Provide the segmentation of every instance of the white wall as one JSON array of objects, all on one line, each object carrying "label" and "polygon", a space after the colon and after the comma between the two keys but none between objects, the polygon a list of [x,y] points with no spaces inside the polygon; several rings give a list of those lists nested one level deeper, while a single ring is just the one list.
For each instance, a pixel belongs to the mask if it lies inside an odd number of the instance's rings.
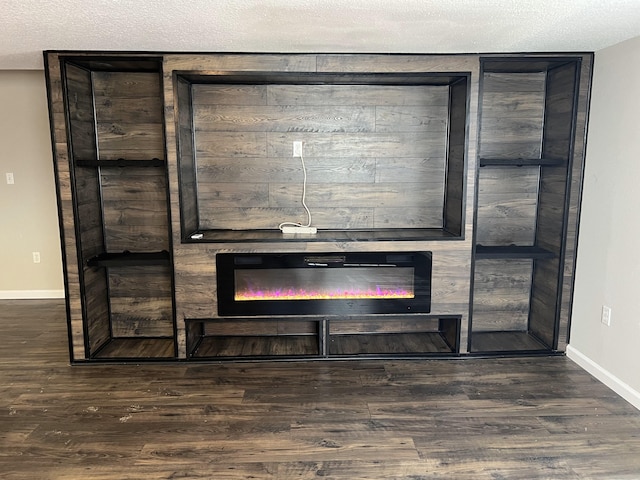
[{"label": "white wall", "polygon": [[[596,52],[589,125],[581,220],[580,225],[572,323],[568,355],[640,409],[640,36],[630,40]],[[612,308],[611,327],[601,324],[601,311],[603,304]]]},{"label": "white wall", "polygon": [[[49,130],[44,71],[0,71],[0,298],[42,298],[63,296],[63,280],[51,144]],[[13,173],[15,182],[12,186],[6,183],[6,172]],[[32,252],[40,252],[41,263],[34,264]]]}]

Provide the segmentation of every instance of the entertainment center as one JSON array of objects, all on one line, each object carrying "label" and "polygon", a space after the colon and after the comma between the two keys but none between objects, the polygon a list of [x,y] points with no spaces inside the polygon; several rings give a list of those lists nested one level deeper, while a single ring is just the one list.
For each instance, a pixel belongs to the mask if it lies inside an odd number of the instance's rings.
[{"label": "entertainment center", "polygon": [[[114,361],[199,361],[555,354],[564,351],[568,338],[593,54],[588,53],[459,55],[396,54],[276,54],[49,51],[44,53],[63,252],[71,361],[75,363]],[[305,224],[308,218],[317,233],[282,233],[280,224]]]}]

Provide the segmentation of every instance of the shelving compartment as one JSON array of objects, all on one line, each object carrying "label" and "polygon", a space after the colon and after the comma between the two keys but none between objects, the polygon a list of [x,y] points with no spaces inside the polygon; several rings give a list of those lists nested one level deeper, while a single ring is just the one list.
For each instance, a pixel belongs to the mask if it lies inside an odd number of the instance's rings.
[{"label": "shelving compartment", "polygon": [[477,201],[473,301],[470,346],[470,352],[549,351],[556,349],[560,294],[567,216],[568,175],[573,146],[579,58],[490,58],[482,60],[480,138]]},{"label": "shelving compartment", "polygon": [[329,323],[327,347],[328,355],[337,357],[372,356],[424,356],[457,354],[459,349],[460,317],[452,316],[442,317],[420,316],[411,316],[403,318],[369,318],[365,321],[359,320],[346,320],[342,319],[334,320]]},{"label": "shelving compartment", "polygon": [[409,318],[396,316],[334,317],[274,317],[267,319],[245,317],[206,319],[186,319],[188,358],[225,360],[242,359],[296,358],[303,359],[401,356],[406,357],[425,357],[458,354],[460,350],[459,340],[461,316],[433,316],[413,315]]},{"label": "shelving compartment", "polygon": [[184,241],[225,242],[236,241],[300,241],[294,235],[283,237],[277,227],[282,221],[307,222],[306,214],[301,204],[303,173],[301,160],[292,156],[293,141],[301,141],[307,174],[306,201],[319,232],[304,241],[413,240],[458,238],[462,237],[467,105],[469,82],[468,74],[309,74],[276,72],[197,75],[177,72],[174,76],[179,123],[178,127],[182,236]]},{"label": "shelving compartment", "polygon": [[159,66],[157,61],[106,60],[98,62],[88,57],[63,59],[71,159],[72,186],[75,208],[74,212],[78,243],[86,352],[86,358],[116,359],[129,358],[175,358],[174,322],[169,233],[166,166],[164,150],[163,118]]},{"label": "shelving compartment", "polygon": [[324,346],[324,322],[320,319],[309,319],[294,317],[275,317],[267,319],[254,318],[212,319],[186,319],[187,345],[187,354],[189,359],[226,359],[249,358],[317,358],[323,354]]}]

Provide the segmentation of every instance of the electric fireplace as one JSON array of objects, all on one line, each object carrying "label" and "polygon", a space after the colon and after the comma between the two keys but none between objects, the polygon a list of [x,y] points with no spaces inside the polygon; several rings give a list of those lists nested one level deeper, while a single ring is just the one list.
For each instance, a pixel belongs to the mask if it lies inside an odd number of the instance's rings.
[{"label": "electric fireplace", "polygon": [[366,314],[429,313],[431,301],[431,252],[357,252],[353,253],[274,254],[222,253],[216,256],[217,278],[218,312],[220,316],[293,315],[341,315]]}]

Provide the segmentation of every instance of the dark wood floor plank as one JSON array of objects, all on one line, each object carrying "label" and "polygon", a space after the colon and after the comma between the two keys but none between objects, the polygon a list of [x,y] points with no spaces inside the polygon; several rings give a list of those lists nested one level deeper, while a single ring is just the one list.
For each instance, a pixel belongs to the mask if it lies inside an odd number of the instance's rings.
[{"label": "dark wood floor plank", "polygon": [[0,302],[0,477],[7,480],[60,479],[122,480],[171,479],[273,479],[398,480],[447,479],[466,480],[527,479],[638,479],[640,470],[640,412],[565,357],[489,358],[434,360],[376,360],[303,362],[171,363],[69,365],[64,301],[6,301]]}]

